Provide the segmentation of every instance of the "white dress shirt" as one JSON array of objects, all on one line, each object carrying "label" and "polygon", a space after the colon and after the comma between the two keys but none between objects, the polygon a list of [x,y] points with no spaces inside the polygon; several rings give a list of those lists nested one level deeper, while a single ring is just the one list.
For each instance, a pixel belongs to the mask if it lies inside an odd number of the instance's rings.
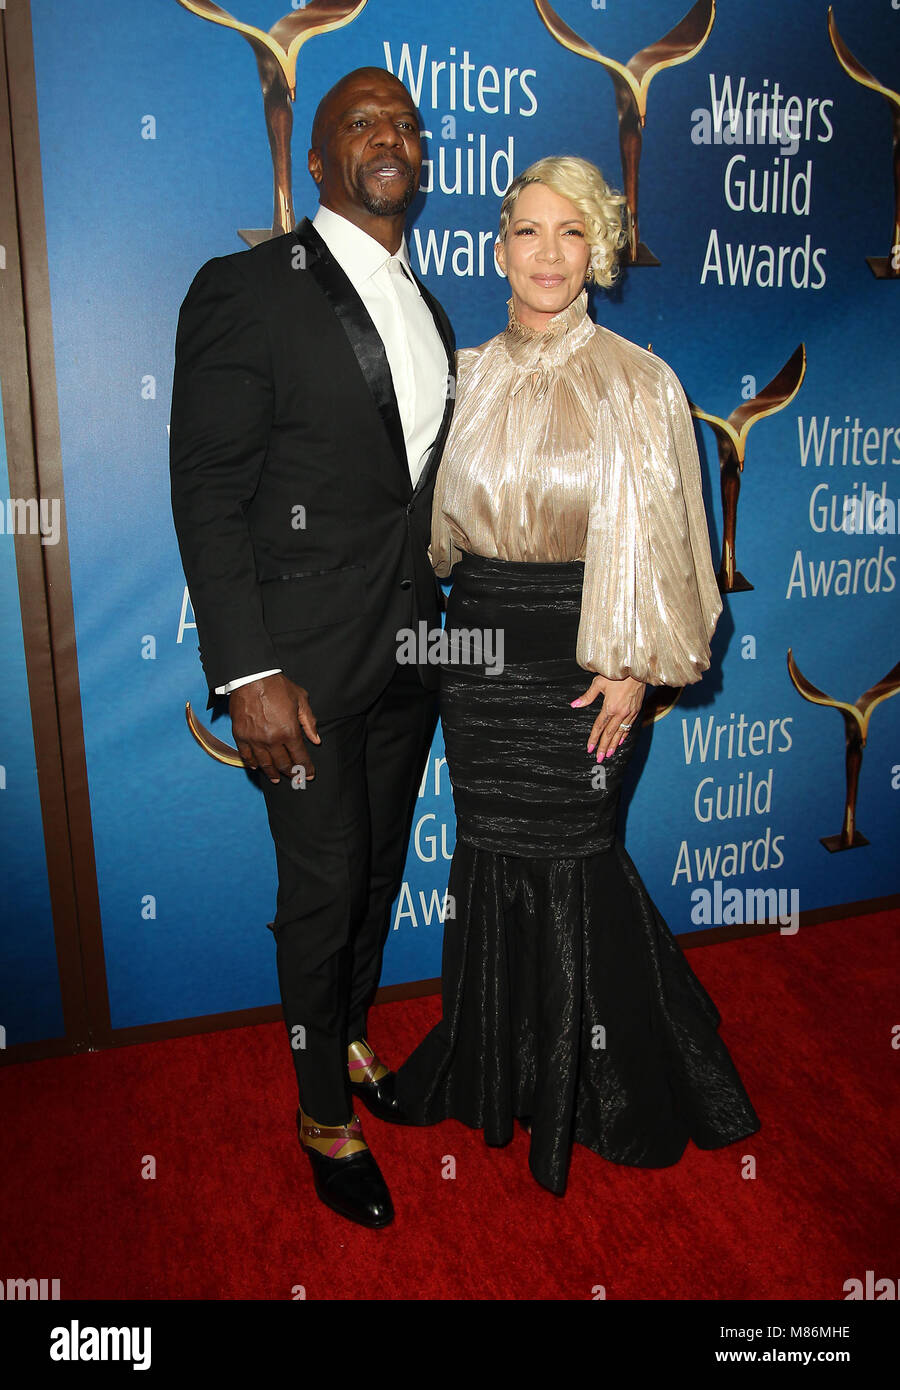
[{"label": "white dress shirt", "polygon": [[[356,225],[321,205],[312,223],[357,292],[383,342],[390,369],[402,426],[411,480],[415,487],[440,427],[449,386],[447,354],[431,314],[411,274],[405,237],[394,255]],[[216,694],[227,694],[244,684],[277,673],[277,669],[235,679],[216,689]]]}]

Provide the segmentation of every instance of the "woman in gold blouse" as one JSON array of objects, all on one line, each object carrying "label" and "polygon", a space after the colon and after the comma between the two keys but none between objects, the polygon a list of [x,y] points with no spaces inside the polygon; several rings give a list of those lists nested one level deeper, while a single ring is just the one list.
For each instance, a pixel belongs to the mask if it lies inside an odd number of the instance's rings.
[{"label": "woman in gold blouse", "polygon": [[579,158],[542,159],[514,180],[502,203],[496,255],[512,291],[507,329],[480,347],[459,352],[456,409],[435,489],[431,555],[437,574],[453,576],[446,621],[448,659],[442,673],[441,714],[457,819],[457,842],[450,871],[442,966],[443,1017],[396,1074],[397,1101],[410,1121],[428,1124],[451,1116],[482,1130],[489,1145],[507,1143],[516,1117],[531,1133],[529,1168],[553,1192],[564,1192],[573,1140],[618,1163],[659,1168],[677,1162],[690,1138],[703,1149],[722,1146],[755,1132],[760,1124],[717,1030],[719,1013],[690,968],[615,833],[621,778],[638,739],[645,684],[680,686],[697,681],[710,663],[709,641],[722,607],[711,563],[694,432],[683,391],[668,365],[588,318],[586,281],[612,285],[623,236],[623,198],[609,189],[597,167]]}]

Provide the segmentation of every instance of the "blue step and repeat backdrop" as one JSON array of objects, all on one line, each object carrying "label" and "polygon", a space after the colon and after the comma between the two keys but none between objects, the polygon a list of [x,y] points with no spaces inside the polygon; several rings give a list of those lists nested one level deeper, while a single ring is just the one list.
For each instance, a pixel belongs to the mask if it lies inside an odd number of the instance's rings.
[{"label": "blue step and repeat backdrop", "polygon": [[[595,319],[669,361],[695,408],[714,561],[728,589],[711,671],[653,725],[627,807],[626,845],[674,933],[747,917],[748,889],[775,890],[788,951],[799,912],[896,892],[900,753],[897,519],[900,443],[897,354],[900,278],[893,140],[900,120],[900,3],[882,0],[793,1],[581,0],[467,0],[436,6],[412,0],[312,1],[295,71],[293,200],[296,218],[316,210],[305,154],[318,97],[345,71],[371,63],[400,75],[420,108],[428,155],[408,241],[414,268],[448,308],[460,346],[483,342],[505,326],[507,289],[491,257],[500,199],[513,174],[541,155],[570,152],[595,160],[637,213],[640,248],[615,294],[593,298]],[[201,263],[242,247],[240,233],[271,226],[273,171],[254,52],[234,22],[266,32],[285,14],[285,0],[236,0],[233,20],[205,0],[31,0],[65,489],[92,817],[113,1028],[268,1004],[278,1000],[271,933],[276,873],[261,795],[243,773],[212,762],[188,735],[184,701],[203,713],[207,698],[168,506],[167,439],[175,325],[180,302]],[[395,907],[382,983],[411,982],[440,973],[441,905],[455,836],[451,795],[439,734],[422,784],[403,889]],[[16,1020],[10,1042],[48,1035],[54,1008],[47,972],[48,907],[37,857],[34,887],[23,894],[5,1018]],[[34,786],[23,776],[2,791],[7,825],[35,815]],[[5,682],[23,684],[13,639],[4,649]]]}]

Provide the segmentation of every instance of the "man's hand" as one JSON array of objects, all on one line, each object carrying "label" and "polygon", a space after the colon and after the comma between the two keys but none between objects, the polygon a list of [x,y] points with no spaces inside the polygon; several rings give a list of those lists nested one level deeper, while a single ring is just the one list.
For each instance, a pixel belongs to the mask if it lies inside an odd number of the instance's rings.
[{"label": "man's hand", "polygon": [[308,781],[315,777],[314,765],[304,742],[303,735],[315,743],[321,742],[306,690],[291,681],[280,672],[238,687],[229,695],[229,709],[236,746],[246,765],[252,769],[258,768],[270,781],[277,784],[282,774],[289,777],[298,766],[304,769]]},{"label": "man's hand", "polygon": [[587,747],[589,754],[597,747],[596,760],[601,762],[615,751],[627,736],[631,726],[638,719],[646,685],[628,676],[619,682],[610,680],[597,674],[586,692],[571,704],[575,707],[590,705],[601,693],[603,697],[602,709],[592,727]]}]

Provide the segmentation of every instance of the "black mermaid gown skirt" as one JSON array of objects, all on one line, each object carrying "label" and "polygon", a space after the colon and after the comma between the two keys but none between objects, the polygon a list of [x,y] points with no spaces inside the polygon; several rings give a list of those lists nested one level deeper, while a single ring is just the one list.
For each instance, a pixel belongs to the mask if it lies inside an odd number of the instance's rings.
[{"label": "black mermaid gown skirt", "polygon": [[[620,1164],[659,1168],[679,1161],[689,1139],[703,1149],[724,1146],[756,1132],[760,1123],[717,1030],[721,1017],[656,908],[615,832],[621,779],[640,732],[639,720],[616,752],[599,765],[585,746],[602,701],[576,710],[569,705],[586,690],[592,677],[574,661],[583,579],[582,564],[511,563],[467,555],[455,567],[446,620],[449,659],[442,668],[441,715],[457,820],[457,842],[450,869],[442,964],[443,1017],[397,1072],[397,1097],[412,1122],[427,1125],[452,1117],[483,1130],[488,1145],[503,1145],[512,1138],[514,1117],[531,1122],[530,1167],[535,1179],[556,1194],[565,1190],[572,1140]],[[471,634],[482,635],[481,665],[466,659],[479,656]],[[502,649],[483,634],[503,635]]]}]

